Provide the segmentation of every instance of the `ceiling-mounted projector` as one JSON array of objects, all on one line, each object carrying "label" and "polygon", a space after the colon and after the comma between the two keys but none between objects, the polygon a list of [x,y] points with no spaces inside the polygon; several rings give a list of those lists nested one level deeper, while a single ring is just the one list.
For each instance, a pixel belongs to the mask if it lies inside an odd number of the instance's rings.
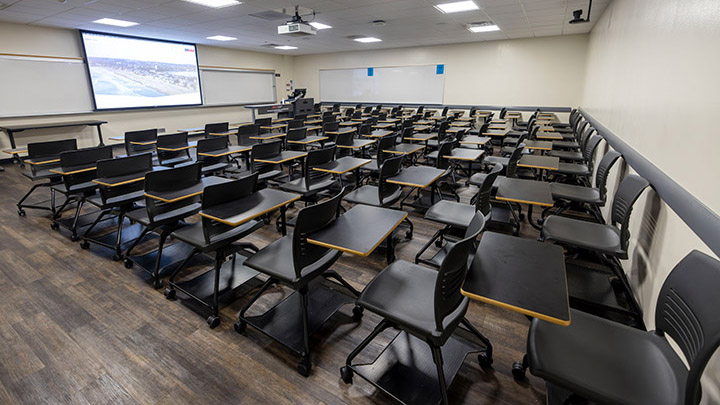
[{"label": "ceiling-mounted projector", "polygon": [[317,29],[310,25],[303,22],[291,22],[283,25],[278,26],[278,34],[299,37],[313,35],[317,35]]}]

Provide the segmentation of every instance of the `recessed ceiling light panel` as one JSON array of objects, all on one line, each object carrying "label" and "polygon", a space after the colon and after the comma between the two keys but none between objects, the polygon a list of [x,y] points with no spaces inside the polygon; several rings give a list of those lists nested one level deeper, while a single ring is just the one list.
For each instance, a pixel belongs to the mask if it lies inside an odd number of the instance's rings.
[{"label": "recessed ceiling light panel", "polygon": [[477,33],[497,31],[501,30],[497,25],[490,21],[484,21],[486,22],[473,23],[467,25],[467,28],[470,32]]},{"label": "recessed ceiling light panel", "polygon": [[281,45],[283,46],[276,46],[273,48],[280,50],[293,50],[298,49],[298,47],[286,45]]},{"label": "recessed ceiling light panel", "polygon": [[228,36],[218,35],[213,36],[207,37],[207,39],[219,41],[228,41],[237,40],[237,38]]},{"label": "recessed ceiling light panel", "polygon": [[309,24],[319,30],[328,29],[332,28],[332,26],[325,24],[317,22],[310,22]]},{"label": "recessed ceiling light panel", "polygon": [[120,27],[128,27],[138,25],[139,23],[134,22],[115,19],[109,18],[104,18],[93,21],[95,23],[108,25]]},{"label": "recessed ceiling light panel", "polygon": [[456,2],[440,4],[433,6],[440,11],[444,13],[453,13],[469,11],[476,10],[480,8],[472,1],[459,1],[461,2]]},{"label": "recessed ceiling light panel", "polygon": [[242,2],[235,0],[184,0],[184,1],[201,5],[214,8],[221,8],[236,5],[242,4]]},{"label": "recessed ceiling light panel", "polygon": [[356,38],[353,40],[359,42],[363,43],[367,43],[380,42],[383,40],[373,37],[361,37],[360,38]]}]

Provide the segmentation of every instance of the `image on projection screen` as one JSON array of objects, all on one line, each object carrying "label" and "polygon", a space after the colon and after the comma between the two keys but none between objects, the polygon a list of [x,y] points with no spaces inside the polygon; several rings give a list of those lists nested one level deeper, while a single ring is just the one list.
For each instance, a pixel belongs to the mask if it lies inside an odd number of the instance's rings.
[{"label": "image on projection screen", "polygon": [[202,104],[198,68],[195,45],[90,32],[81,32],[95,103],[96,109],[108,109],[192,105]]}]

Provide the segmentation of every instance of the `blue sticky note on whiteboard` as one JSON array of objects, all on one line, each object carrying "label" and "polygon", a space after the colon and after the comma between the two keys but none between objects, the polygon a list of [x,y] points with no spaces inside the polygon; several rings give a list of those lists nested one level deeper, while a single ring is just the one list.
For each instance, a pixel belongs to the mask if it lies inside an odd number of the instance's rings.
[{"label": "blue sticky note on whiteboard", "polygon": [[436,74],[440,75],[444,74],[444,64],[438,64],[436,67]]},{"label": "blue sticky note on whiteboard", "polygon": [[368,68],[367,69],[367,75],[370,76],[374,76],[374,68],[370,67]]}]

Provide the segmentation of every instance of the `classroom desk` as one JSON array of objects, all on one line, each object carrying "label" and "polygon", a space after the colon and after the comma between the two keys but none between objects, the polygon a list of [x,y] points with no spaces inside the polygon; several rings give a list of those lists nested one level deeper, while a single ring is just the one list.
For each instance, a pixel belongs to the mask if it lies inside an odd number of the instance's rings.
[{"label": "classroom desk", "polygon": [[458,122],[456,121],[449,124],[450,127],[469,127],[470,123],[469,121],[462,121]]},{"label": "classroom desk", "polygon": [[246,197],[200,211],[199,215],[203,217],[216,221],[229,226],[236,227],[244,223],[280,208],[281,228],[282,235],[286,235],[286,222],[285,213],[287,205],[300,199],[300,195],[274,189],[266,188],[253,193]]},{"label": "classroom desk", "polygon": [[353,143],[350,145],[344,145],[336,144],[337,148],[350,149],[354,150],[359,149],[363,149],[377,142],[376,141],[375,139],[353,139]]},{"label": "classroom desk", "polygon": [[401,121],[400,119],[396,118],[390,118],[383,120],[379,120],[378,123],[381,123],[388,124],[386,123],[395,124]]},{"label": "classroom desk", "polygon": [[14,137],[16,133],[33,130],[46,129],[66,128],[71,127],[92,126],[96,127],[99,144],[98,146],[104,146],[104,143],[101,130],[101,125],[106,124],[108,121],[94,120],[85,120],[81,121],[71,121],[50,123],[23,125],[14,125],[0,126],[0,130],[4,131],[8,136],[12,149],[17,148]]},{"label": "classroom desk", "polygon": [[538,169],[543,170],[551,170],[555,171],[558,170],[559,162],[559,158],[555,157],[538,155],[523,155],[518,162],[518,167],[522,167]]},{"label": "classroom desk", "polygon": [[393,132],[394,131],[384,130],[376,130],[374,131],[373,131],[369,134],[363,134],[362,136],[366,137],[375,138],[381,138],[392,134]]},{"label": "classroom desk", "polygon": [[459,143],[465,145],[478,145],[483,146],[489,142],[490,142],[491,138],[487,136],[479,136],[471,135],[463,138]]},{"label": "classroom desk", "polygon": [[430,139],[437,138],[438,134],[436,133],[413,133],[412,135],[404,138],[406,140],[417,141],[421,141],[426,142]]},{"label": "classroom desk", "polygon": [[372,126],[372,127],[376,129],[386,129],[395,126],[395,124],[391,123],[379,123]]},{"label": "classroom desk", "polygon": [[154,192],[151,194],[146,192],[143,196],[167,203],[175,202],[200,195],[204,192],[205,187],[226,182],[233,180],[215,176],[209,176],[207,177],[202,177],[200,183],[182,189],[165,192]]},{"label": "classroom desk", "polygon": [[538,150],[545,151],[552,150],[552,142],[548,141],[547,141],[526,140],[522,142],[525,144],[525,148],[528,149]]},{"label": "classroom desk", "polygon": [[506,128],[507,129],[499,130],[489,130],[486,132],[482,133],[483,136],[498,137],[505,137],[508,133],[510,130]]},{"label": "classroom desk", "polygon": [[570,316],[566,275],[563,248],[557,245],[486,231],[482,236],[473,261],[460,292],[469,298],[517,312],[549,322],[566,326],[570,324]]},{"label": "classroom desk", "polygon": [[172,152],[185,150],[195,148],[197,147],[197,142],[192,143],[188,141],[188,144],[184,145],[183,145],[159,147],[155,148],[160,151],[172,151]]},{"label": "classroom desk", "polygon": [[[417,193],[412,202],[405,202],[412,194],[412,189],[400,202],[401,209],[406,205],[415,208],[425,210],[435,204],[435,193],[437,192],[436,181],[446,174],[446,170],[425,166],[413,166],[403,169],[398,175],[385,179],[389,183],[411,187],[415,189]],[[422,190],[427,188],[431,186],[429,204],[425,204],[422,194]]]},{"label": "classroom desk", "polygon": [[559,133],[555,132],[548,132],[538,131],[536,134],[536,139],[543,140],[562,140],[563,136]]},{"label": "classroom desk", "polygon": [[448,133],[455,134],[466,131],[470,129],[469,127],[449,127],[451,128],[447,128],[446,131]]},{"label": "classroom desk", "polygon": [[343,122],[339,123],[339,126],[344,127],[354,127],[358,126],[362,124],[362,122],[352,121],[345,121],[347,122]]},{"label": "classroom desk", "polygon": [[282,151],[279,155],[266,159],[253,159],[257,162],[263,163],[278,164],[284,163],[293,160],[306,157],[308,152],[294,151]]},{"label": "classroom desk", "polygon": [[333,221],[330,225],[316,232],[309,234],[307,239],[309,243],[365,257],[369,255],[380,245],[382,241],[386,240],[387,263],[391,264],[395,260],[392,233],[408,215],[406,212],[391,209],[358,204]]},{"label": "classroom desk", "polygon": [[415,122],[415,124],[420,125],[434,125],[434,121],[428,120],[419,120]]},{"label": "classroom desk", "polygon": [[[468,178],[472,175],[472,163],[482,158],[484,151],[480,149],[455,148],[451,150],[450,155],[443,155],[443,157],[450,160],[452,167],[451,169],[453,184],[456,184],[455,177],[455,169],[457,164],[464,162],[468,162],[468,171],[466,174]],[[465,170],[460,166],[463,171]]]},{"label": "classroom desk", "polygon": [[255,136],[250,136],[249,139],[258,140],[261,142],[267,140],[281,138],[286,136],[286,134],[284,133],[268,133],[264,134],[260,134]]},{"label": "classroom desk", "polygon": [[373,160],[368,159],[357,158],[350,156],[344,156],[325,164],[313,167],[313,170],[329,173],[336,174],[338,175],[340,183],[340,187],[343,187],[342,175],[349,172],[354,171],[354,175],[356,180],[356,187],[360,188],[360,180],[359,169]]},{"label": "classroom desk", "polygon": [[105,178],[101,178],[93,179],[92,182],[106,187],[115,187],[145,180],[145,173],[143,172],[141,173],[135,173],[121,176],[117,176]]},{"label": "classroom desk", "polygon": [[[554,203],[551,190],[550,183],[539,181],[511,178],[504,178],[499,185],[496,195],[496,200],[510,202],[523,203],[528,205],[528,221],[537,231],[542,229],[533,219],[533,206],[536,205],[544,207],[552,207]],[[515,215],[515,211],[511,209],[513,216]],[[519,219],[515,218],[519,223]]]},{"label": "classroom desk", "polygon": [[42,158],[32,159],[25,159],[24,162],[31,165],[42,165],[60,162],[60,160],[59,156],[46,156]]},{"label": "classroom desk", "polygon": [[287,143],[297,144],[302,145],[306,145],[317,142],[323,142],[329,138],[325,136],[311,135],[299,140],[287,140]]},{"label": "classroom desk", "polygon": [[413,154],[425,148],[424,145],[404,143],[400,143],[393,146],[393,147],[384,150],[382,151],[388,153],[406,155]]},{"label": "classroom desk", "polygon": [[215,157],[219,157],[233,154],[238,153],[242,153],[250,151],[252,148],[251,146],[231,145],[226,148],[221,149],[213,151],[198,153],[196,154],[199,156]]},{"label": "classroom desk", "polygon": [[288,126],[286,125],[288,124],[272,124],[268,126],[260,126],[259,128],[264,130],[268,130],[272,131],[278,129],[283,129]]},{"label": "classroom desk", "polygon": [[347,128],[345,129],[341,129],[337,131],[325,131],[324,134],[329,135],[339,135],[347,133],[353,133],[357,130],[353,128]]},{"label": "classroom desk", "polygon": [[69,175],[76,174],[89,171],[96,170],[96,162],[71,167],[61,168],[55,168],[48,170],[52,173],[63,175]]},{"label": "classroom desk", "polygon": [[424,131],[429,130],[433,127],[429,125],[416,125],[413,127],[415,131]]}]

